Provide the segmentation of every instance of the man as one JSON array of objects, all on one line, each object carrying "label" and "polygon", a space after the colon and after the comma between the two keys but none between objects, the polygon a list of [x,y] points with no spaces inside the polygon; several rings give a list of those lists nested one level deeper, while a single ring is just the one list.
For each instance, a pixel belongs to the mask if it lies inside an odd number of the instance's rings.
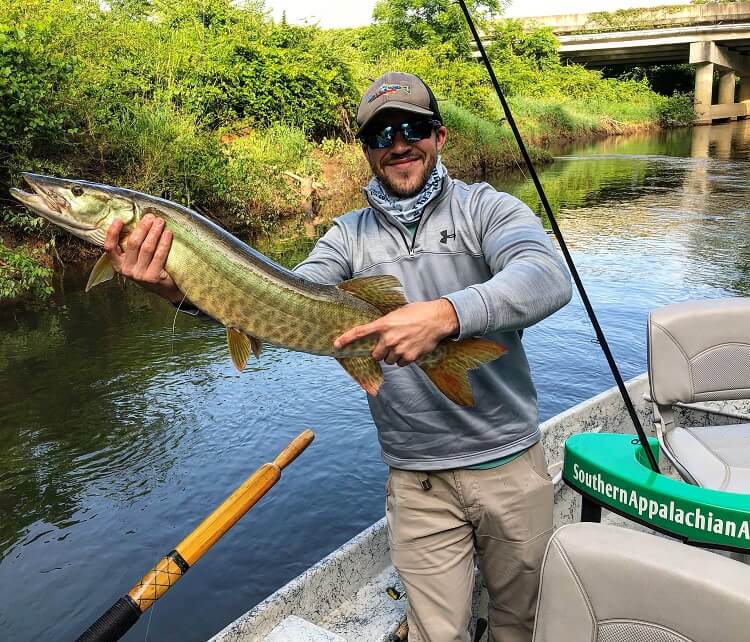
[{"label": "man", "polygon": [[[357,115],[361,144],[374,176],[364,191],[370,206],[341,216],[295,271],[301,276],[325,284],[357,277],[391,273],[402,281],[409,304],[369,324],[353,328],[334,341],[337,348],[366,335],[378,338],[372,356],[384,362],[385,381],[376,397],[367,397],[389,472],[386,507],[392,558],[406,588],[411,642],[467,642],[475,554],[489,593],[490,633],[495,642],[530,642],[542,555],[552,529],[553,490],[540,440],[535,392],[521,340],[521,331],[567,304],[571,296],[570,279],[536,216],[520,201],[483,183],[469,185],[450,178],[439,157],[447,136],[434,94],[416,75],[391,72],[377,79],[364,94]],[[442,395],[413,363],[442,341],[483,335],[507,347],[506,355],[470,373],[475,405],[461,408]],[[116,269],[178,304],[183,297],[163,268],[172,236],[158,219],[145,219],[130,237],[125,252],[118,247],[119,221],[111,226],[105,246]]]}]

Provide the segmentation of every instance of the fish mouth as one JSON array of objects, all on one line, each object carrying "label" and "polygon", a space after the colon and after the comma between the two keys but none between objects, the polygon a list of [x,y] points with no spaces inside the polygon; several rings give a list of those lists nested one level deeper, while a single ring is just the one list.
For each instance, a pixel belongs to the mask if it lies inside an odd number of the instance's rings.
[{"label": "fish mouth", "polygon": [[96,227],[79,221],[70,213],[70,202],[55,191],[54,187],[68,187],[71,182],[51,177],[27,173],[22,173],[23,177],[34,192],[29,192],[16,188],[10,188],[11,195],[27,207],[39,215],[53,223],[71,231],[89,232],[97,229]]}]

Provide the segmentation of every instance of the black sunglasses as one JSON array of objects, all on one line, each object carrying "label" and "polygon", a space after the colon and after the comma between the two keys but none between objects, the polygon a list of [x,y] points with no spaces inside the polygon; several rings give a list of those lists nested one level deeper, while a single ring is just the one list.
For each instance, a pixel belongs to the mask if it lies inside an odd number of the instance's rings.
[{"label": "black sunglasses", "polygon": [[430,137],[433,131],[443,125],[440,121],[428,119],[419,119],[419,120],[403,122],[397,125],[386,125],[379,130],[361,135],[363,142],[369,147],[373,149],[383,149],[391,146],[394,142],[396,134],[400,132],[408,143],[413,143]]}]

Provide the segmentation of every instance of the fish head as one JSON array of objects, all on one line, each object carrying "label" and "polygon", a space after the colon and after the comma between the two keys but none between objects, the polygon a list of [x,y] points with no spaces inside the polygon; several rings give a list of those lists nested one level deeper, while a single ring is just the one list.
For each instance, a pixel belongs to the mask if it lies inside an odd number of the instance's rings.
[{"label": "fish head", "polygon": [[103,246],[108,227],[116,219],[123,220],[125,232],[133,227],[139,219],[139,208],[135,200],[129,197],[124,190],[81,180],[63,179],[24,172],[23,176],[33,192],[12,188],[11,195],[35,213],[74,235],[97,246]]}]

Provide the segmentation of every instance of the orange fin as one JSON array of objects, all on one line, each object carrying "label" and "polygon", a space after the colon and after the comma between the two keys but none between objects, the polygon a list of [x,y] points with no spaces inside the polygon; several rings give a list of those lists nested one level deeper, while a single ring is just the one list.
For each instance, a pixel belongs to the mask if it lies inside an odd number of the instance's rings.
[{"label": "orange fin", "polygon": [[371,357],[353,357],[349,358],[338,358],[337,360],[341,365],[368,394],[375,397],[383,381],[383,376],[380,364]]},{"label": "orange fin", "polygon": [[473,338],[460,341],[443,341],[437,350],[417,362],[436,387],[447,397],[456,404],[469,407],[475,403],[468,375],[468,371],[498,358],[508,352],[506,347],[488,339]]},{"label": "orange fin", "polygon": [[227,327],[227,338],[230,354],[235,367],[240,371],[244,370],[248,360],[251,351],[252,339],[240,331],[231,327]]},{"label": "orange fin", "polygon": [[377,276],[362,277],[349,280],[339,283],[338,287],[377,307],[382,313],[386,314],[407,304],[402,285],[398,278],[390,275],[381,275]]}]

